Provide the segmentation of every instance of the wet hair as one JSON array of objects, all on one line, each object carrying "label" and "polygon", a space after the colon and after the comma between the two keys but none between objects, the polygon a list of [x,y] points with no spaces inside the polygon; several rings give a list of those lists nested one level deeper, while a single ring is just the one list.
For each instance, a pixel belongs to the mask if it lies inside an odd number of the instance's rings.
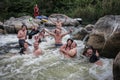
[{"label": "wet hair", "polygon": [[24,23],[21,27],[21,28],[25,27],[27,31],[29,29],[27,27]]},{"label": "wet hair", "polygon": [[85,52],[86,54],[88,49],[92,49],[93,53],[95,53],[95,49],[91,46],[85,46],[85,51],[84,49],[83,55],[85,55]]},{"label": "wet hair", "polygon": [[77,45],[76,41],[75,43],[74,41],[75,45],[76,47]]},{"label": "wet hair", "polygon": [[[67,42],[70,40],[73,44],[73,39],[69,38],[68,40],[67,38]],[[68,46],[68,44],[67,44],[65,50]]]}]

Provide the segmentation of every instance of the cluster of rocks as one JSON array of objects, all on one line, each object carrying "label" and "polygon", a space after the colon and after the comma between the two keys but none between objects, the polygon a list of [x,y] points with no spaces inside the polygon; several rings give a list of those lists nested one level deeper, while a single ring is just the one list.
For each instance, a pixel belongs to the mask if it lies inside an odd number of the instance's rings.
[{"label": "cluster of rocks", "polygon": [[[27,28],[30,29],[33,27],[31,26],[40,26],[41,22],[43,22],[43,20],[39,19],[32,18],[31,16],[21,16],[23,17],[16,18],[12,17],[9,19],[5,21],[3,22],[5,23],[0,22],[0,33],[5,33],[3,32],[12,33],[17,33],[18,30],[21,29],[21,25],[23,24],[27,25]],[[65,23],[62,25],[65,26],[63,25],[72,26],[76,26],[80,24],[77,20],[71,18],[65,15],[61,14],[53,14],[53,15],[48,17],[48,21],[47,19],[46,22],[44,22],[46,26],[54,26],[55,24],[51,22],[51,20],[56,21],[58,17],[62,22],[64,22],[65,19],[67,17],[67,19]]]}]

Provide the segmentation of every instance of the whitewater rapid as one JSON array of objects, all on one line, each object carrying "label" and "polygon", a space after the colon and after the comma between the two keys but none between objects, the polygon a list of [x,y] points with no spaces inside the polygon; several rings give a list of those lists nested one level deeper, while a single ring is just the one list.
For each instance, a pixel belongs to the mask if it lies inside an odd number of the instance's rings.
[{"label": "whitewater rapid", "polygon": [[[79,40],[75,40],[77,44],[78,45],[77,50],[78,53],[76,58],[74,59],[68,59],[63,56],[59,51],[59,48],[55,48],[54,45],[54,39],[51,37],[46,37],[46,41],[41,43],[40,46],[41,48],[44,52],[44,54],[38,57],[36,57],[32,54],[26,55],[19,55],[19,50],[13,49],[11,49],[9,53],[0,55],[0,80],[113,80],[112,69],[113,60],[111,59],[101,58],[102,63],[103,61],[103,66],[99,66],[95,64],[91,63],[88,62],[85,57],[82,56],[82,52],[84,47],[84,43],[83,42]],[[16,42],[15,46],[19,44],[17,42],[18,40],[15,34],[10,34],[12,35],[0,35],[0,46],[3,46],[7,44],[8,43],[12,43]],[[64,44],[69,37],[70,39],[70,35],[68,35],[64,37],[62,41],[63,41]],[[30,41],[28,40],[29,43],[31,43],[34,41]],[[13,53],[16,53],[14,56]],[[32,49],[33,49],[32,45],[31,48]]]}]

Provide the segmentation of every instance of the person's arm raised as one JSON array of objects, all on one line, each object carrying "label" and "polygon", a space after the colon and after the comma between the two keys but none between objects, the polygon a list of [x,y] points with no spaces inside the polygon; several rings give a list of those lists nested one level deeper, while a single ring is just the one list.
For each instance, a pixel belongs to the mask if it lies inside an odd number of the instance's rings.
[{"label": "person's arm raised", "polygon": [[69,32],[63,33],[62,36],[63,37],[68,34],[73,32],[72,31],[70,28]]},{"label": "person's arm raised", "polygon": [[50,32],[44,29],[44,31],[53,36],[54,36],[56,35],[52,32]]}]

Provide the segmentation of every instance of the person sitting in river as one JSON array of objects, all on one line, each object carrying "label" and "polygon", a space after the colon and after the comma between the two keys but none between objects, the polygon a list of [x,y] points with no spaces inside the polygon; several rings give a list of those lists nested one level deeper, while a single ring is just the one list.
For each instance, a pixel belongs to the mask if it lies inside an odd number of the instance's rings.
[{"label": "person sitting in river", "polygon": [[72,30],[68,30],[70,31],[62,34],[60,29],[55,29],[55,34],[54,32],[50,32],[44,29],[45,31],[46,32],[53,36],[55,40],[55,46],[58,47],[62,46],[62,38],[66,35],[72,32]]},{"label": "person sitting in river", "polygon": [[68,39],[67,42],[67,43],[60,47],[60,52],[62,52],[63,53],[65,57],[70,57],[68,53],[71,49],[71,44],[72,46],[73,40],[72,39]]},{"label": "person sitting in river", "polygon": [[61,28],[64,22],[65,23],[67,19],[67,17],[64,18],[66,19],[62,22],[57,16],[57,19],[58,20],[54,21],[49,18],[52,23],[56,25],[56,28],[61,29]]},{"label": "person sitting in river", "polygon": [[45,41],[45,39],[44,38],[49,35],[45,35],[45,31],[43,29],[39,34],[34,37],[35,41],[39,42],[40,44],[41,41]]},{"label": "person sitting in river", "polygon": [[[28,35],[27,31],[27,27],[24,23],[22,26],[22,27],[18,32],[17,36],[19,40],[19,44],[20,48],[24,48],[24,44],[26,39],[27,39],[27,33]],[[21,50],[20,49],[20,51],[21,51]]]},{"label": "person sitting in river", "polygon": [[102,63],[99,58],[99,54],[97,50],[95,50],[92,46],[88,46],[90,47],[87,47],[83,54],[84,55],[88,58],[90,63],[95,63],[99,65],[102,65]]},{"label": "person sitting in river", "polygon": [[36,40],[34,43],[34,49],[33,54],[37,57],[42,54],[42,50],[39,48],[39,44]]},{"label": "person sitting in river", "polygon": [[21,54],[20,52],[21,56],[23,54],[28,54],[32,53],[29,47],[29,43],[25,41],[24,44],[24,46],[21,50]]},{"label": "person sitting in river", "polygon": [[77,43],[75,42],[74,41],[71,45],[71,47],[70,52],[69,50],[67,54],[71,57],[72,57],[72,58],[76,56],[77,52]]},{"label": "person sitting in river", "polygon": [[30,33],[29,34],[29,39],[32,39],[32,36],[38,33],[39,33],[38,27],[33,26],[33,27]]}]

